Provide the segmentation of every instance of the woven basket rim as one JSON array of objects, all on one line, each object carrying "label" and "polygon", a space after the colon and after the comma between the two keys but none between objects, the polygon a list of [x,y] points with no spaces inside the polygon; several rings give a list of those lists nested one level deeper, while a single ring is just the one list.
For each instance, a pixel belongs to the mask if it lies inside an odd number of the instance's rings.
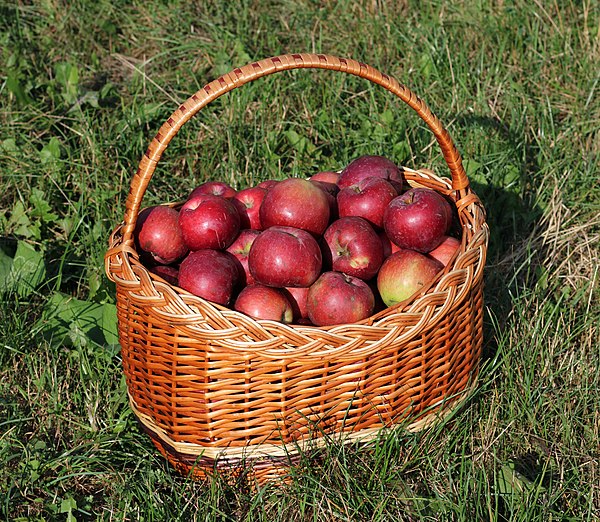
[{"label": "woven basket rim", "polygon": [[[457,272],[463,273],[467,271],[475,279],[482,277],[488,237],[488,228],[484,220],[485,212],[479,200],[472,192],[465,196],[466,203],[459,212],[468,213],[474,209],[482,214],[478,230],[469,230],[473,236],[466,238],[464,225],[460,253],[436,277],[431,283],[407,300],[385,309],[360,322],[327,326],[319,326],[296,324],[286,324],[265,320],[257,320],[231,308],[208,301],[169,283],[149,271],[140,261],[135,249],[119,241],[120,224],[112,234],[112,248],[107,255],[107,273],[110,269],[108,259],[117,256],[121,264],[125,264],[131,277],[128,281],[144,282],[146,286],[152,286],[151,295],[163,295],[167,292],[174,292],[199,318],[207,314],[214,316],[219,315],[225,322],[233,320],[246,326],[249,330],[262,332],[267,343],[274,334],[292,337],[299,335],[305,338],[331,336],[332,347],[324,350],[312,352],[305,350],[312,357],[339,355],[343,352],[357,353],[362,350],[365,356],[377,350],[380,343],[387,342],[400,342],[418,335],[420,328],[446,313],[461,297],[454,284]],[[231,339],[228,344],[231,351],[259,353],[270,358],[299,357],[303,354],[294,348],[263,349],[259,342],[249,340],[237,343]],[[448,179],[438,177],[428,169],[414,170],[403,166],[409,177],[414,176],[417,180],[407,180],[410,185],[425,186],[432,183],[450,196],[453,192]],[[367,331],[377,331],[382,339],[363,348],[344,345],[343,350],[333,341],[333,337],[346,334],[351,330],[355,331],[359,336]],[[415,317],[414,326],[407,332],[398,332],[393,319],[396,314]],[[187,325],[193,330],[207,332],[199,325]],[[468,293],[469,285],[463,284],[462,295]],[[190,315],[186,323],[194,323]],[[441,307],[439,301],[444,303]]]}]

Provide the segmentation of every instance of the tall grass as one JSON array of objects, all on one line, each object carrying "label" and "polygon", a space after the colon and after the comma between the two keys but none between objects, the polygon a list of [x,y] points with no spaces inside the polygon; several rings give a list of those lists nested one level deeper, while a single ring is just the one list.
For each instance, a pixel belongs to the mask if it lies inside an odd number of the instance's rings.
[{"label": "tall grass", "polygon": [[[600,254],[599,121],[600,12],[593,2],[423,2],[403,1],[277,2],[234,0],[230,2],[57,2],[0,2],[0,295],[0,518],[11,520],[591,520],[600,519],[600,303],[598,289]],[[110,231],[122,219],[129,182],[146,147],[162,123],[181,102],[218,75],[250,61],[286,52],[319,51],[362,60],[399,79],[419,94],[448,127],[464,157],[472,184],[485,204],[492,233],[486,270],[485,353],[478,387],[469,403],[441,424],[416,434],[394,429],[367,448],[345,446],[334,440],[326,448],[306,455],[290,486],[253,491],[218,480],[202,486],[174,473],[136,425],[128,408],[117,343],[111,328],[114,289],[104,276],[103,259]],[[409,167],[427,166],[445,174],[444,162],[429,132],[410,110],[365,81],[324,71],[294,71],[251,83],[210,105],[182,129],[163,157],[146,196],[147,202],[177,200],[199,181],[221,179],[242,187],[273,176],[308,175],[319,169],[337,168],[361,153],[382,153]]]}]

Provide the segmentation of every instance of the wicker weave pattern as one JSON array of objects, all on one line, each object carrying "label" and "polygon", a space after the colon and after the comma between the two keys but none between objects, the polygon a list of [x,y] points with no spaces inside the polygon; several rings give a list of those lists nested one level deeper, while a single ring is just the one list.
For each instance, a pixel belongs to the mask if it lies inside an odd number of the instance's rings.
[{"label": "wicker weave pattern", "polygon": [[[382,428],[406,419],[417,421],[457,399],[476,375],[482,340],[482,284],[488,237],[484,208],[471,190],[458,153],[446,130],[420,99],[395,80],[366,65],[347,59],[305,54],[282,56],[247,65],[215,80],[192,96],[164,123],[150,145],[131,184],[123,223],[112,233],[106,259],[106,272],[117,285],[117,306],[122,357],[132,409],[161,452],[182,472],[192,471],[201,478],[216,465],[231,470],[249,455],[260,480],[281,474],[280,464],[289,460],[305,440],[317,440],[315,433],[347,433],[354,437],[371,438]],[[259,321],[196,297],[155,277],[140,263],[133,244],[133,233],[142,198],[160,157],[175,134],[193,115],[219,96],[250,81],[283,70],[308,67],[330,69],[363,77],[388,89],[412,107],[434,132],[453,179],[438,178],[431,171],[404,169],[408,184],[436,189],[455,201],[463,229],[462,244],[456,260],[414,300],[385,310],[361,323],[320,328]]]}]

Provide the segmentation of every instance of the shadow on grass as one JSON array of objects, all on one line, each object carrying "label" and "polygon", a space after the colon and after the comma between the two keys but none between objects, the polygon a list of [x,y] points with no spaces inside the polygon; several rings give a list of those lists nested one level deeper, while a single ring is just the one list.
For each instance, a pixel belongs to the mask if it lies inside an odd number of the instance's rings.
[{"label": "shadow on grass", "polygon": [[497,353],[497,332],[505,328],[513,307],[511,291],[521,285],[534,286],[536,278],[529,277],[532,270],[535,276],[536,267],[523,264],[522,250],[528,247],[532,232],[538,228],[544,212],[535,202],[535,187],[532,187],[531,180],[536,178],[540,169],[537,160],[537,146],[533,145],[526,137],[512,130],[497,118],[470,114],[458,120],[457,124],[465,128],[475,126],[486,129],[500,138],[515,153],[504,170],[500,168],[488,176],[478,172],[469,174],[471,186],[482,202],[486,210],[490,233],[485,276],[484,303],[486,313],[484,315],[484,343],[483,360],[491,358]]}]

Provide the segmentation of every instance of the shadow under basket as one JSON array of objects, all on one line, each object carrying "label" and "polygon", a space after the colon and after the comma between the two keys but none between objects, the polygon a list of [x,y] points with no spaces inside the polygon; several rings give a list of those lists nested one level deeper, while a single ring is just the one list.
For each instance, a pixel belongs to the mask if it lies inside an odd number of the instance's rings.
[{"label": "shadow under basket", "polygon": [[[270,58],[238,68],[206,85],[176,110],[154,137],[132,180],[123,222],[113,231],[105,260],[107,275],[116,283],[119,336],[130,406],[154,444],[179,472],[202,480],[216,473],[232,477],[243,473],[258,484],[284,477],[305,449],[317,446],[334,436],[348,442],[374,440],[383,429],[402,424],[415,431],[440,418],[465,397],[477,378],[482,342],[483,274],[489,234],[483,206],[471,189],[460,156],[447,131],[419,97],[392,78],[354,60],[314,54],[294,54]],[[168,283],[146,270],[135,249],[133,234],[142,199],[160,157],[181,126],[211,101],[239,86],[273,73],[300,68],[327,69],[362,77],[385,88],[415,110],[435,135],[452,177],[440,178],[428,170],[403,169],[408,186],[433,188],[455,204],[461,232],[461,245],[456,256],[432,284],[408,301],[386,309],[359,323],[320,327],[257,320],[205,300]]]}]

